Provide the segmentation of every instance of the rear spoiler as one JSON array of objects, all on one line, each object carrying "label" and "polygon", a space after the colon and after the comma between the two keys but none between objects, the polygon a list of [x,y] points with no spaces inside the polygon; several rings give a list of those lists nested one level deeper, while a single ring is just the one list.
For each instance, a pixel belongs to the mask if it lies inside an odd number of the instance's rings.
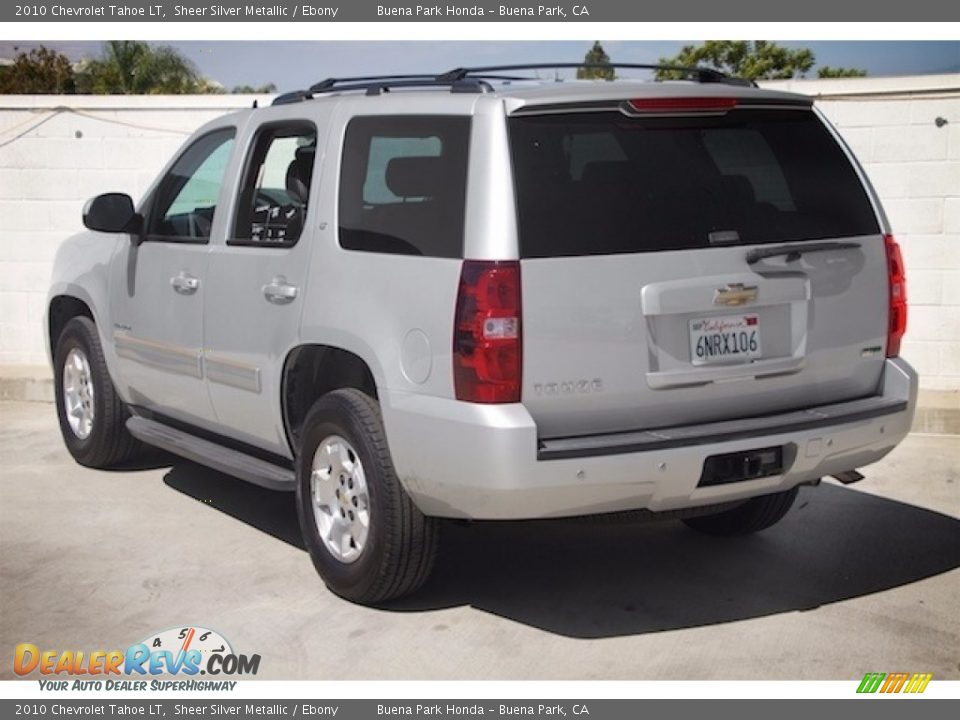
[{"label": "rear spoiler", "polygon": [[[512,116],[519,116],[595,112],[617,112],[634,117],[653,115],[700,114],[715,114],[729,111],[735,107],[741,109],[810,109],[813,105],[813,98],[798,95],[781,97],[719,96],[704,97],[691,95],[686,97],[682,96],[653,96],[636,99],[609,99],[567,103],[530,104],[526,103],[508,113]],[[651,107],[643,108],[648,103]],[[698,108],[698,102],[703,106]],[[652,107],[658,104],[662,107]]]}]

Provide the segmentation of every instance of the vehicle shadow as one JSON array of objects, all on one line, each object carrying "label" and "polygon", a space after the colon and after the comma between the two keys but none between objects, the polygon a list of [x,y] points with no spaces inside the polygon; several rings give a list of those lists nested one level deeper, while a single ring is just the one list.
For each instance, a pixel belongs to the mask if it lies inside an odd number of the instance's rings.
[{"label": "vehicle shadow", "polygon": [[[817,489],[803,488],[793,509],[780,524],[755,536],[731,539],[703,536],[674,521],[635,523],[580,520],[513,522],[444,523],[440,558],[430,582],[416,595],[384,605],[383,610],[414,612],[466,605],[560,635],[577,638],[599,638],[650,633],[815,609],[819,606],[898,587],[960,567],[960,520],[932,511],[827,483]],[[298,548],[302,548],[292,494],[267,491],[186,462],[178,462],[164,479],[167,484]]]},{"label": "vehicle shadow", "polygon": [[113,472],[122,473],[134,471],[153,470],[171,466],[181,461],[178,457],[158,448],[148,446],[144,446],[134,459],[103,470],[107,472]]},{"label": "vehicle shadow", "polygon": [[297,518],[294,494],[289,492],[271,491],[183,459],[177,459],[163,479],[166,485],[294,547],[305,551]]}]

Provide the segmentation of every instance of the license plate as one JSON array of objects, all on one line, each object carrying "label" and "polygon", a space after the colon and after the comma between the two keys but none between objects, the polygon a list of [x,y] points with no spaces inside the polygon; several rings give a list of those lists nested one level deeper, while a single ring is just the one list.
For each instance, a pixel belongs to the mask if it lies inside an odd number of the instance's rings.
[{"label": "license plate", "polygon": [[745,314],[696,319],[689,321],[691,357],[692,365],[727,364],[745,362],[761,357],[761,351],[759,317],[755,314]]}]

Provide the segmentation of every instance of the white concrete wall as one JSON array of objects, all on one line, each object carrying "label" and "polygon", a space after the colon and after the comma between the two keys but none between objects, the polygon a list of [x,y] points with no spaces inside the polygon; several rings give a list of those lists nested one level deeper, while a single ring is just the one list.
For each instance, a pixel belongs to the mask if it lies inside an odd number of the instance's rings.
[{"label": "white concrete wall", "polygon": [[[902,352],[921,374],[921,387],[933,390],[960,390],[960,75],[796,81],[763,83],[767,86],[816,96],[818,105],[853,149],[880,195],[906,263],[909,308],[908,329]],[[948,122],[939,128],[935,122],[939,116]]]},{"label": "white concrete wall", "polygon": [[[171,97],[4,97],[0,98],[0,226],[4,231],[0,247],[0,365],[44,364],[41,321],[43,300],[54,252],[61,239],[80,228],[80,210],[86,198],[106,190],[126,190],[137,197],[190,131],[214,116],[251,104],[252,96]],[[960,391],[960,75],[935,76],[774,82],[763,85],[812,95],[857,154],[879,192],[905,255],[911,316],[903,353],[919,369],[923,388]],[[63,103],[79,112],[56,111]],[[935,124],[937,116],[948,121],[942,128]]]},{"label": "white concrete wall", "polygon": [[45,364],[42,328],[43,305],[55,251],[62,239],[82,229],[81,208],[89,197],[105,191],[124,191],[139,199],[154,177],[191,132],[206,121],[236,109],[250,107],[254,96],[0,96],[0,299],[0,366]]}]

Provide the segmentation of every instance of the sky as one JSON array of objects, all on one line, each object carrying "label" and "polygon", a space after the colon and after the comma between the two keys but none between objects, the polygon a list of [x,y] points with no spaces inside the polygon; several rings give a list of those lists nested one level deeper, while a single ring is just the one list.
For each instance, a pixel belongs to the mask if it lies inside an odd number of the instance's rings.
[{"label": "sky", "polygon": [[[230,89],[238,85],[256,86],[273,82],[281,92],[304,88],[325,77],[391,73],[435,73],[461,66],[529,62],[568,62],[581,60],[592,43],[581,41],[335,41],[172,41],[168,42],[196,64],[202,74]],[[786,41],[779,43],[789,47],[807,47],[814,51],[818,65],[865,68],[871,76],[881,76],[960,72],[960,41]],[[698,44],[690,41],[606,41],[600,40],[613,62],[652,63],[663,57],[675,55],[684,44]],[[56,49],[74,60],[99,55],[102,43],[84,41],[20,42],[0,40],[0,58],[8,58],[42,44]],[[816,65],[809,76],[816,77]]]}]

